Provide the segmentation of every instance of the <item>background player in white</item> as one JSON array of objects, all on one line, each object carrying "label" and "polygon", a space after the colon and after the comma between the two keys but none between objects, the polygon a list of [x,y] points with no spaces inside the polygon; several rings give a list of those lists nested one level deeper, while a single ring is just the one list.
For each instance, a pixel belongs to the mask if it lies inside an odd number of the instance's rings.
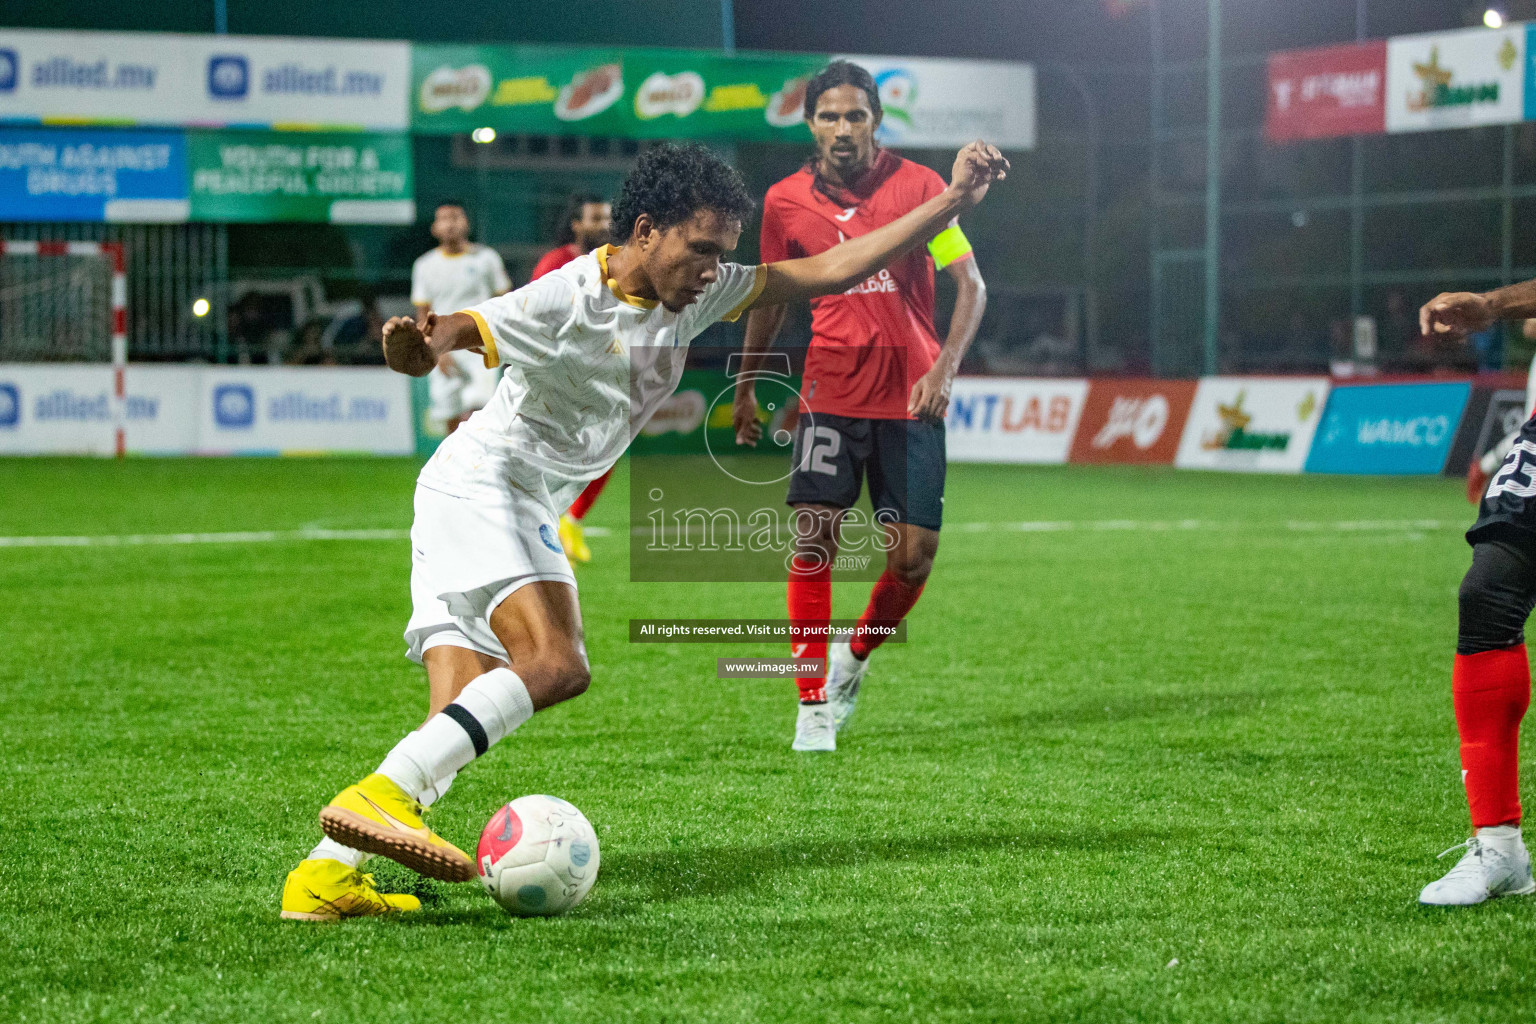
[{"label": "background player in white", "polygon": [[[508,367],[491,404],[443,443],[418,478],[412,536],[413,647],[423,640],[415,625],[445,606],[486,667],[437,714],[395,746],[374,773],[339,793],[319,814],[328,837],[351,848],[384,855],[431,877],[463,882],[475,874],[470,857],[426,828],[421,819],[421,800],[539,710],[584,692],[590,677],[573,573],[555,534],[559,514],[584,485],[610,467],[680,381],[690,340],[718,320],[733,320],[755,303],[777,304],[845,290],[933,235],[1005,175],[1008,164],[995,149],[979,141],[960,151],[949,188],[900,219],[816,256],[752,267],[720,262],[735,247],[752,204],[736,171],[702,147],[660,146],[644,153],[614,207],[614,227],[623,247],[607,246],[505,296],[445,317],[428,316],[424,331],[409,319],[390,320],[384,331],[389,365],[413,376],[425,376],[444,354],[483,346],[487,362]],[[380,896],[360,874],[344,890],[316,893],[331,908],[350,898],[358,909],[331,917],[414,909],[397,898]]]},{"label": "background player in white", "polygon": [[[411,296],[418,322],[423,322],[430,313],[444,314],[464,309],[511,290],[511,281],[500,255],[490,247],[468,241],[472,228],[462,203],[447,200],[437,205],[430,231],[440,245],[419,257],[413,265]],[[430,417],[443,422],[450,434],[465,417],[487,404],[499,378],[499,371],[486,365],[475,352],[446,353],[429,379],[430,397]]]}]

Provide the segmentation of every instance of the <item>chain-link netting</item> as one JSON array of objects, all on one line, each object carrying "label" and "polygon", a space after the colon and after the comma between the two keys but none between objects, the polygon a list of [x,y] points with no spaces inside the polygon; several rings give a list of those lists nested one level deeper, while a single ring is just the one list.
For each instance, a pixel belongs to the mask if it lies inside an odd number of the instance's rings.
[{"label": "chain-link netting", "polygon": [[0,362],[78,361],[108,362],[111,358],[113,260],[106,254],[43,255],[0,253]]}]

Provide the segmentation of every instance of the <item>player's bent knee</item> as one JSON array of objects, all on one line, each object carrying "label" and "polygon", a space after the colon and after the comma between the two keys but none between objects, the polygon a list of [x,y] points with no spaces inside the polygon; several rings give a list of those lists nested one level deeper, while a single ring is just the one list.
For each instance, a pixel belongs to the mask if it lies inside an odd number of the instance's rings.
[{"label": "player's bent knee", "polygon": [[889,567],[892,575],[900,582],[909,587],[921,587],[925,584],[931,572],[933,564],[932,556],[894,564]]},{"label": "player's bent knee", "polygon": [[590,685],[590,670],[583,655],[572,652],[566,655],[544,657],[516,666],[536,708],[540,709],[582,695]]}]

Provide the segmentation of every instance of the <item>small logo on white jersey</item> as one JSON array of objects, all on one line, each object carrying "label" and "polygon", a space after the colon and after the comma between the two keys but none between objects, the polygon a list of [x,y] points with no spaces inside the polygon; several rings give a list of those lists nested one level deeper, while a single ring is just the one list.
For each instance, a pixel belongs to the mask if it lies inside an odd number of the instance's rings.
[{"label": "small logo on white jersey", "polygon": [[538,534],[541,541],[547,548],[556,553],[563,553],[563,549],[560,544],[553,529],[547,524],[541,524],[538,530]]},{"label": "small logo on white jersey", "polygon": [[605,316],[602,310],[598,309],[595,297],[586,293],[582,298],[584,311],[587,321],[587,326],[600,330],[614,327],[618,321],[618,311],[614,310]]}]

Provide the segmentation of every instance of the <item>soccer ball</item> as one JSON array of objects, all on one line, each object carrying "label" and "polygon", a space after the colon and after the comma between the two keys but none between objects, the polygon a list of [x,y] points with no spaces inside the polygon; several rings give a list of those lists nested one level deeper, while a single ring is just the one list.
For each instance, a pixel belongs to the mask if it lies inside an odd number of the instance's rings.
[{"label": "soccer ball", "polygon": [[492,898],[511,914],[522,916],[554,916],[572,909],[586,897],[596,878],[600,862],[598,842],[593,826],[579,810],[567,801],[547,795],[528,795],[518,798],[500,808],[487,824],[477,845],[476,858],[481,882]]}]

